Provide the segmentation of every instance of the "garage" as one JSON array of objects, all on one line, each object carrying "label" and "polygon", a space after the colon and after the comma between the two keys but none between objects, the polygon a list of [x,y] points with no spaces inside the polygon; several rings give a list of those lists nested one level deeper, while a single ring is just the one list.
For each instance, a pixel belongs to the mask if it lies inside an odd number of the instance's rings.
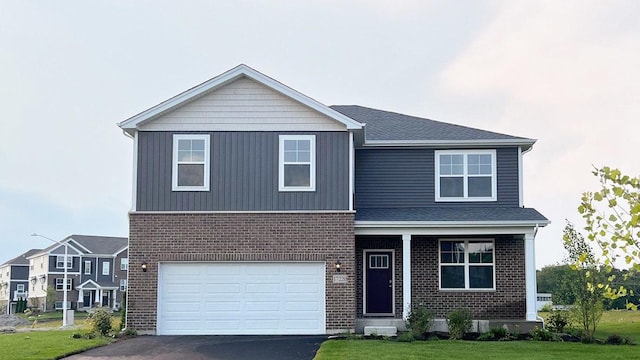
[{"label": "garage", "polygon": [[325,264],[318,262],[217,262],[215,263],[161,263],[159,269],[158,304],[158,323],[157,334],[162,335],[282,335],[325,334]]}]

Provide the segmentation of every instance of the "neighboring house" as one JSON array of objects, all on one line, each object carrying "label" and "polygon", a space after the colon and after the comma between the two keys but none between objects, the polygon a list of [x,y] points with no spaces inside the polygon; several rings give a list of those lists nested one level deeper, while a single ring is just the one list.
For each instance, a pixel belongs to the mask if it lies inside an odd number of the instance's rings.
[{"label": "neighboring house", "polygon": [[537,293],[537,297],[536,308],[538,312],[542,309],[547,306],[551,307],[553,305],[552,298],[552,294],[548,293]]},{"label": "neighboring house", "polygon": [[358,106],[326,106],[246,66],[241,65],[118,124],[132,140],[134,165],[133,207],[130,213],[130,264],[127,325],[143,333],[170,334],[315,334],[362,330],[365,326],[382,325],[403,327],[412,303],[427,306],[440,320],[457,307],[469,307],[475,319],[529,325],[537,322],[534,241],[537,230],[549,221],[534,209],[523,207],[522,176],[523,154],[531,150],[535,140],[506,135]]},{"label": "neighboring house", "polygon": [[[71,235],[60,241],[68,246],[67,269],[67,292],[68,308],[79,310],[84,310],[100,306],[106,306],[117,309],[121,303],[122,291],[126,291],[127,285],[128,261],[128,239],[120,237],[90,236],[83,235]],[[30,262],[29,281],[29,297],[32,305],[36,302],[42,310],[51,310],[46,308],[47,287],[52,286],[56,291],[55,309],[62,309],[64,292],[65,245],[55,244],[28,257]]]},{"label": "neighboring house", "polygon": [[28,296],[28,286],[29,264],[28,257],[42,250],[38,249],[32,249],[17,257],[6,262],[0,266],[0,313],[5,314],[11,314],[15,313],[16,307],[17,300],[27,300]]}]

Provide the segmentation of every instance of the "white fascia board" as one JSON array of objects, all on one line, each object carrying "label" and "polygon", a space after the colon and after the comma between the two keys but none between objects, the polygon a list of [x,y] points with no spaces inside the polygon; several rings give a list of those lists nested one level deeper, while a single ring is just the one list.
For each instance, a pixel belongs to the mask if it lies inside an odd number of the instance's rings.
[{"label": "white fascia board", "polygon": [[92,253],[89,249],[85,247],[71,236],[71,237],[68,238],[67,242],[71,242],[68,240],[72,240],[74,244],[78,245],[76,246],[78,247],[72,246],[74,245],[69,244],[69,245],[77,250],[77,247],[80,248],[81,248],[88,253]]},{"label": "white fascia board", "polygon": [[478,227],[499,227],[504,226],[511,227],[515,226],[532,227],[543,227],[549,224],[551,222],[547,220],[545,221],[436,221],[387,221],[354,221],[354,227],[374,227],[378,226],[391,227],[451,227],[455,228]]},{"label": "white fascia board", "polygon": [[113,256],[116,257],[121,253],[127,250],[128,250],[129,246],[127,245],[125,246],[119,250],[114,253]]},{"label": "white fascia board", "polygon": [[345,125],[348,130],[362,128],[362,124],[295,90],[257,71],[246,65],[242,64],[230,70],[167,100],[132,117],[117,124],[126,132],[132,134],[137,130],[142,123],[149,121],[160,115],[200,96],[226,84],[242,76],[245,76],[258,82],[335,120]]},{"label": "white fascia board", "polygon": [[536,141],[535,139],[517,139],[469,140],[369,140],[365,139],[363,146],[365,147],[369,146],[384,147],[396,147],[400,146],[404,147],[413,146],[422,147],[426,146],[433,147],[478,147],[487,148],[499,146],[520,146],[523,151],[524,152],[528,151]]}]

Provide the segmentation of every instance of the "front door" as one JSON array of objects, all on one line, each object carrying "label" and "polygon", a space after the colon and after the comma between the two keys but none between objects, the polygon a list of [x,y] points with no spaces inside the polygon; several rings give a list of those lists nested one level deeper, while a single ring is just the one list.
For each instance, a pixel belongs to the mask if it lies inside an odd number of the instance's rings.
[{"label": "front door", "polygon": [[365,252],[365,272],[366,278],[365,289],[365,314],[393,314],[393,253],[389,251],[372,251],[370,252]]}]

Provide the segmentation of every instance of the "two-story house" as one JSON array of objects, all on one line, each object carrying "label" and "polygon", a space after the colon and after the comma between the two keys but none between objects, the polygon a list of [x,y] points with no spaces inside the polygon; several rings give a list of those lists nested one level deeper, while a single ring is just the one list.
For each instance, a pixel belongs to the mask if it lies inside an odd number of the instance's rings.
[{"label": "two-story house", "polygon": [[536,300],[534,240],[538,228],[549,222],[534,209],[523,207],[522,179],[523,155],[532,148],[533,140],[357,106],[326,106],[243,64],[118,124],[133,141],[134,174],[133,205],[130,214],[130,262],[127,325],[143,333],[170,334],[319,334],[361,330],[366,326],[403,327],[412,303],[422,303],[443,320],[450,311],[463,306],[472,310],[474,319],[505,323],[536,323]]},{"label": "two-story house", "polygon": [[[85,310],[99,306],[105,306],[117,308],[121,302],[122,293],[127,287],[128,259],[128,239],[121,237],[91,236],[84,235],[70,235],[61,241],[28,257],[30,263],[29,280],[29,298],[32,304],[37,303],[44,310],[51,310],[46,308],[47,289],[52,286],[56,292],[55,309],[63,309],[64,277],[65,266],[67,266],[67,305],[69,309]],[[68,253],[65,263],[65,246]]]},{"label": "two-story house", "polygon": [[28,296],[28,286],[29,264],[28,257],[40,251],[40,249],[32,249],[0,265],[0,313],[12,314],[16,312],[16,303],[20,300],[27,300]]}]

